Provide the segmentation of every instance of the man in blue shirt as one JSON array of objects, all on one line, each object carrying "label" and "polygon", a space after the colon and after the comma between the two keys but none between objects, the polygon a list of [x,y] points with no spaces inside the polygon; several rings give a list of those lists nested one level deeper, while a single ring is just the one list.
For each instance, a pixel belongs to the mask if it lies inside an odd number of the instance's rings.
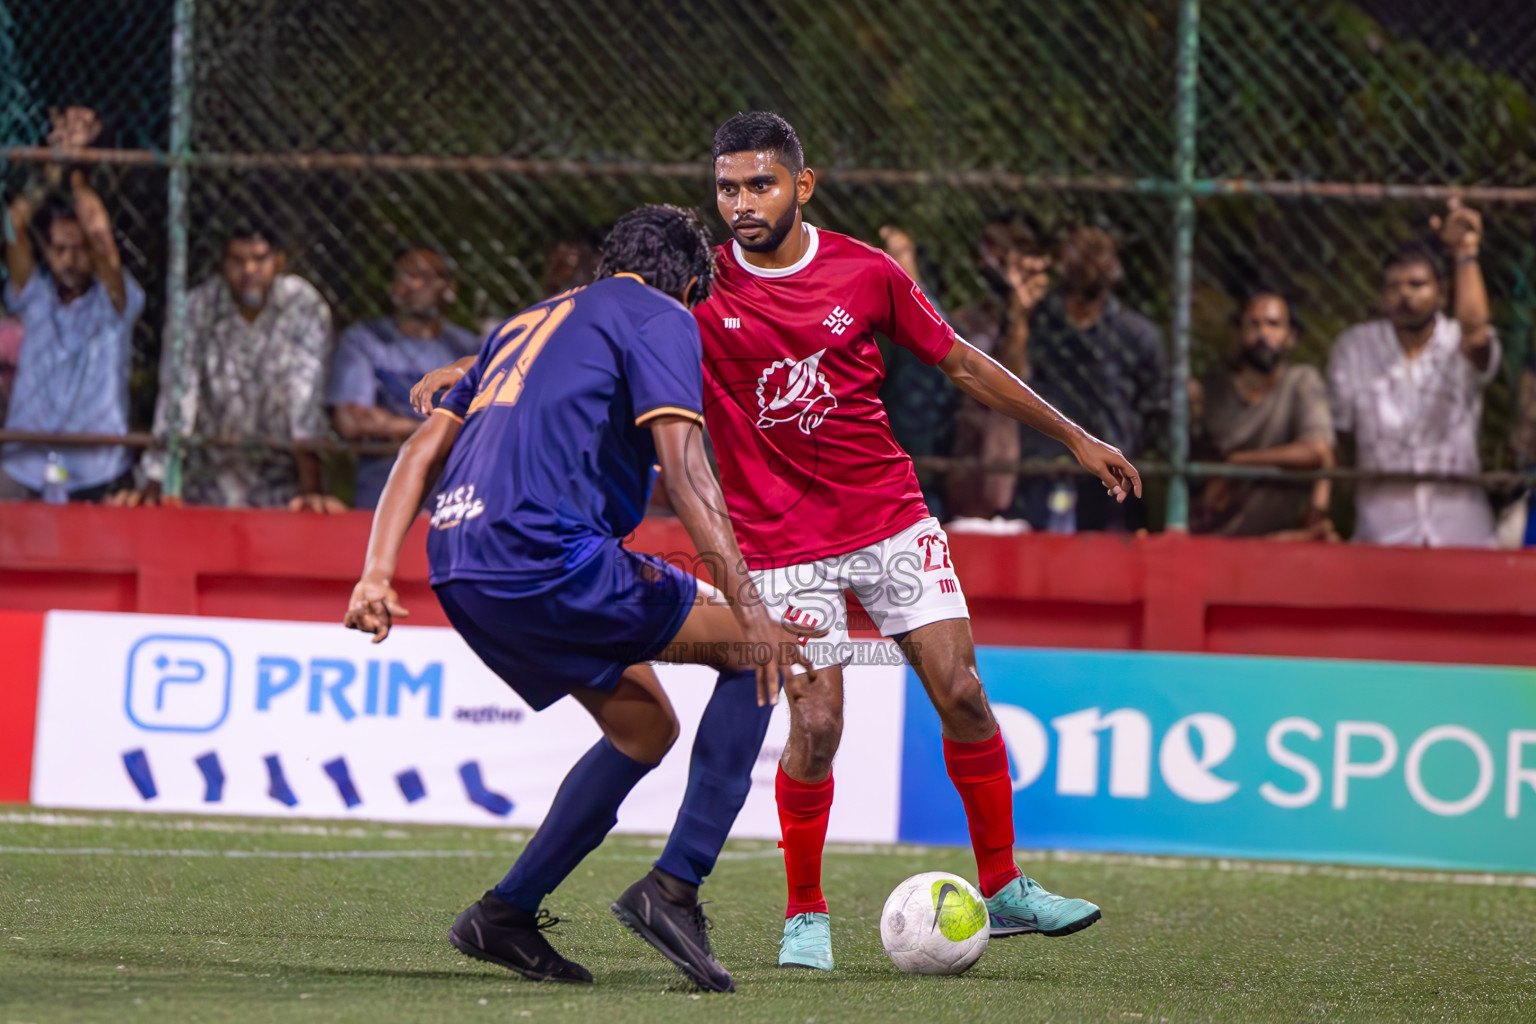
[{"label": "man in blue shirt", "polygon": [[[706,299],[714,276],[710,245],[694,213],[648,205],[619,218],[606,242],[597,281],[532,306],[490,333],[474,364],[402,448],[376,511],[363,575],[354,591],[345,623],[383,639],[403,610],[391,585],[401,545],[425,494],[434,494],[428,548],[432,584],[450,621],[480,658],[537,711],[570,694],[592,714],[605,735],[567,774],[543,823],[507,876],[456,919],[448,938],[457,949],[535,980],[591,982],[591,974],[555,951],[540,931],[553,922],[540,904],[612,828],[622,799],[668,751],[679,732],[676,717],[648,662],[662,660],[714,665],[721,675],[699,728],[683,810],[657,866],[611,905],[616,916],[706,990],[733,991],[732,978],[712,955],[697,895],[750,788],[750,773],[782,681],[804,660],[793,634],[767,610],[749,579],[702,445],[702,342],[688,305]],[[700,552],[707,553],[723,593],[659,559],[627,550],[621,542],[640,522],[659,468],[671,503]]]},{"label": "man in blue shirt", "polygon": [[[6,251],[9,279],[5,291],[6,305],[21,317],[25,333],[5,424],[8,429],[53,433],[126,434],[132,326],[144,310],[144,291],[123,266],[105,207],[79,170],[71,175],[72,199],[52,195],[35,211],[27,197],[17,197],[10,206],[12,233],[7,236]],[[93,501],[106,495],[129,468],[132,456],[124,447],[59,447],[72,498]],[[50,449],[45,445],[7,444],[0,462],[15,492],[35,496],[44,488]],[[37,266],[36,247],[42,249],[42,267]]]},{"label": "man in blue shirt", "polygon": [[[363,441],[402,441],[418,428],[423,417],[410,406],[410,387],[428,371],[477,352],[479,339],[469,331],[442,318],[442,306],[453,301],[453,269],[442,252],[420,245],[405,250],[398,255],[389,292],[395,311],[392,317],[380,317],[350,326],[340,337],[327,399],[335,429],[345,439]],[[362,509],[374,509],[394,461],[388,456],[359,457],[353,506]]]}]

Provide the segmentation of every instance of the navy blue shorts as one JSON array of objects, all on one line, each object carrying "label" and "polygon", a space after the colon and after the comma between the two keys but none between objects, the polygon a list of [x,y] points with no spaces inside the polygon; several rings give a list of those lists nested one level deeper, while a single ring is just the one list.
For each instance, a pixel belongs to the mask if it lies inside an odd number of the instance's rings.
[{"label": "navy blue shorts", "polygon": [[606,544],[554,585],[535,594],[517,595],[492,581],[455,580],[434,588],[448,619],[482,661],[537,711],[577,689],[611,690],[627,666],[654,659],[673,639],[693,606],[697,590],[697,579],[653,556],[631,552],[616,542]]}]

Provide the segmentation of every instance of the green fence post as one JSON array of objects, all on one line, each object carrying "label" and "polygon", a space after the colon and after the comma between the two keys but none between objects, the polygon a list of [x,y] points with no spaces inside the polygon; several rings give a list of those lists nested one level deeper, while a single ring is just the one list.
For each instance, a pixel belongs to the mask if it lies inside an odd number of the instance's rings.
[{"label": "green fence post", "polygon": [[1187,469],[1189,460],[1189,414],[1188,393],[1193,249],[1195,222],[1196,124],[1198,92],[1199,0],[1182,0],[1180,12],[1177,65],[1175,129],[1176,135],[1175,167],[1176,193],[1174,216],[1174,300],[1172,330],[1173,357],[1171,378],[1170,455],[1171,468],[1166,519],[1167,529],[1187,530],[1189,517]]},{"label": "green fence post", "polygon": [[[175,0],[172,42],[172,81],[168,197],[168,258],[166,327],[163,339],[166,360],[171,367],[179,367],[185,346],[187,310],[188,186],[190,148],[192,39],[194,0]],[[180,381],[179,372],[167,408],[168,457],[163,488],[165,495],[172,497],[181,497],[183,458]]]}]

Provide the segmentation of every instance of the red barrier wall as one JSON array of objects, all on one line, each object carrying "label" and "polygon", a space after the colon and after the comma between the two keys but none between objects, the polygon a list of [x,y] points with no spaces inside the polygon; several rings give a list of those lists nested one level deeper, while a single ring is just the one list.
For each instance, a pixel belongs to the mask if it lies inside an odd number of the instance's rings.
[{"label": "red barrier wall", "polygon": [[[952,537],[952,554],[969,600],[978,641],[985,644],[1192,651],[1536,666],[1536,552],[1430,551],[1159,536],[1138,539],[1088,534],[1076,536]],[[0,610],[80,609],[308,620],[339,620],[363,555],[370,519],[364,512],[331,517],[271,511],[196,509],[128,509],[26,503],[0,506]],[[425,523],[418,520],[395,582],[416,624],[446,624],[426,582]],[[632,546],[665,554],[693,550],[679,523],[664,519],[644,523]]]},{"label": "red barrier wall", "polygon": [[29,798],[44,620],[41,612],[0,612],[0,803],[14,802],[25,803]]}]

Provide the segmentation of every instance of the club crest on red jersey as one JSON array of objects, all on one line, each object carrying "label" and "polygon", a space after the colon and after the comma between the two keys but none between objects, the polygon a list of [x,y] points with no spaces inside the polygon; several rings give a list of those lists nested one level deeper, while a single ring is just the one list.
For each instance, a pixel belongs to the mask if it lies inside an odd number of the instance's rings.
[{"label": "club crest on red jersey", "polygon": [[779,423],[796,422],[803,433],[810,434],[838,404],[818,366],[826,350],[822,349],[804,359],[785,358],[771,363],[760,376],[756,390],[759,407],[758,428],[765,429]]}]

